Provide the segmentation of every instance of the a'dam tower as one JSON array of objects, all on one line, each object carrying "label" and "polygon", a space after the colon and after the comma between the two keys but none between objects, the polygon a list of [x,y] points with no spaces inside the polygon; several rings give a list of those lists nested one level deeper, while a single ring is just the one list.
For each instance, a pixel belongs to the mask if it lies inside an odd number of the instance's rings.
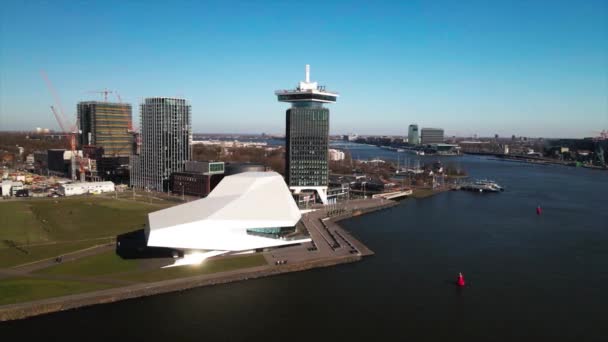
[{"label": "a'dam tower", "polygon": [[285,172],[287,185],[296,195],[305,190],[314,190],[322,202],[327,205],[328,172],[329,124],[329,109],[322,106],[327,103],[335,103],[339,93],[326,90],[324,86],[320,86],[315,82],[310,82],[310,66],[306,65],[305,81],[299,82],[297,89],[287,90],[279,90],[275,92],[279,102],[291,102],[291,107],[286,112],[286,168]]}]

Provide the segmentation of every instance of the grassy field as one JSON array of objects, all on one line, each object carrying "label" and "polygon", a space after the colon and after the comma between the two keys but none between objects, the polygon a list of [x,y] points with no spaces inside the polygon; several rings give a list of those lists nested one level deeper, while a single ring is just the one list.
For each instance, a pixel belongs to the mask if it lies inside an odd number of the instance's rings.
[{"label": "grassy field", "polygon": [[15,241],[32,242],[42,241],[46,234],[43,223],[36,219],[29,206],[20,201],[11,201],[9,202],[0,202],[0,239],[4,240],[6,239]]},{"label": "grassy field", "polygon": [[51,258],[95,246],[113,242],[117,235],[141,229],[146,221],[147,213],[180,203],[173,201],[165,201],[161,203],[151,203],[100,196],[87,197],[31,199],[19,201],[0,201],[0,269],[48,259],[49,266],[30,274],[34,277],[8,277],[0,280],[0,305],[16,303],[104,289],[120,285],[108,285],[113,281],[150,282],[207,274],[266,265],[264,257],[260,254],[207,260],[200,265],[161,269],[145,260],[122,259],[112,251],[89,256],[76,260],[55,264]]},{"label": "grassy field", "polygon": [[[207,260],[203,264],[196,266],[186,266],[164,269],[157,268],[145,270],[140,270],[140,260],[123,260],[112,252],[108,252],[42,269],[34,272],[35,278],[28,278],[27,277],[0,279],[0,305],[19,303],[67,295],[95,291],[122,285],[110,285],[95,278],[101,276],[109,280],[123,280],[141,283],[188,277],[260,266],[267,264],[263,256],[259,254]],[[76,280],[52,279],[58,276],[71,277]]]},{"label": "grassy field", "polygon": [[207,274],[247,268],[258,266],[266,265],[267,263],[263,255],[259,254],[226,258],[211,259],[205,261],[200,265],[184,266],[161,269],[156,269],[145,271],[138,271],[116,275],[117,279],[141,282],[151,282]]},{"label": "grassy field", "polygon": [[[63,241],[112,236],[141,228],[146,221],[146,214],[159,209],[158,205],[151,205],[146,203],[95,197],[82,197],[78,198],[71,198],[35,200],[14,202],[5,210],[5,203],[0,203],[0,215],[3,219],[2,226],[12,226],[10,230],[0,232],[0,239],[14,240],[24,245],[29,241],[17,240],[22,233],[18,231],[22,229],[28,231],[31,243],[43,241]],[[27,222],[35,220],[37,224],[23,227],[17,227],[21,222],[14,222],[8,210],[17,210],[23,211],[24,215],[29,215]],[[14,208],[17,202],[22,208]],[[15,234],[16,230],[21,234]]]},{"label": "grassy field", "polygon": [[53,280],[29,278],[13,278],[0,281],[0,305],[4,305],[55,297],[79,293],[105,289],[111,287],[110,285],[84,282],[60,280]]},{"label": "grassy field", "polygon": [[98,240],[93,240],[69,242],[55,243],[44,245],[25,247],[20,247],[20,250],[13,248],[0,248],[0,268],[11,267],[45,259],[51,258],[71,252],[87,248],[96,245],[108,243],[112,241],[111,239],[102,239]]},{"label": "grassy field", "polygon": [[[96,196],[88,197],[36,199],[0,202],[0,267],[14,266],[19,264],[47,258],[100,244],[100,238],[108,238],[105,242],[111,241],[117,235],[142,228],[146,221],[146,214],[175,204],[175,203],[154,204]],[[57,243],[50,245],[40,245],[47,243]]]},{"label": "grassy field", "polygon": [[138,261],[133,259],[126,260],[122,259],[112,251],[68,262],[55,266],[37,271],[36,274],[47,275],[63,275],[86,276],[84,277],[107,275],[124,272],[130,272],[138,269],[139,265]]}]

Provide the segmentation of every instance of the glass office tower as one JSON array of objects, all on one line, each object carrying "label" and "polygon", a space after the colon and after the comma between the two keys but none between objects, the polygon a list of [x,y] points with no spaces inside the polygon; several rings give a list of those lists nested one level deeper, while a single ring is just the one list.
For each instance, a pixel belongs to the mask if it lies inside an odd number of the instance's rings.
[{"label": "glass office tower", "polygon": [[412,125],[409,125],[408,134],[408,143],[414,145],[418,145],[420,142],[419,132],[418,129],[418,125],[414,124],[410,124]]},{"label": "glass office tower", "polygon": [[328,173],[329,125],[329,109],[323,107],[323,103],[336,103],[338,93],[328,91],[322,86],[318,86],[316,82],[310,82],[310,67],[306,64],[306,80],[293,90],[280,90],[275,92],[280,102],[291,102],[291,108],[286,111],[286,168],[285,173],[288,186],[297,194],[304,190],[315,190],[322,203],[327,204]]},{"label": "glass office tower", "polygon": [[168,189],[171,173],[184,171],[186,162],[190,160],[192,155],[192,149],[191,106],[185,99],[177,98],[153,97],[155,98],[145,98],[145,102],[141,106],[140,129],[142,142],[140,155],[133,155],[131,161],[131,186],[158,191],[164,191]]}]

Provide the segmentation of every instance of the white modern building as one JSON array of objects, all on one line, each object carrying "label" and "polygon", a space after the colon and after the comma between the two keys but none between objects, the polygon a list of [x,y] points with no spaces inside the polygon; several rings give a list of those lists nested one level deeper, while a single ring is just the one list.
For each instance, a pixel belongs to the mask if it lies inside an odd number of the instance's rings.
[{"label": "white modern building", "polygon": [[66,196],[80,195],[89,193],[93,194],[97,194],[105,192],[111,192],[115,191],[115,186],[113,182],[109,181],[105,181],[103,182],[82,182],[68,183],[60,185],[58,191],[61,195]]},{"label": "white modern building", "polygon": [[184,257],[171,266],[175,266],[200,263],[207,258],[219,255],[252,252],[269,248],[297,244],[310,241],[309,237],[292,238],[296,225],[301,218],[301,214],[282,176],[275,172],[244,172],[224,178],[206,198],[150,213],[146,229],[147,243],[148,247],[165,247],[184,251]]},{"label": "white modern building", "polygon": [[11,180],[3,180],[1,185],[2,193],[2,197],[7,197],[11,196],[11,190],[13,183]]},{"label": "white modern building", "polygon": [[335,149],[329,149],[329,159],[332,161],[337,161],[344,160],[345,158],[345,153],[342,151]]}]

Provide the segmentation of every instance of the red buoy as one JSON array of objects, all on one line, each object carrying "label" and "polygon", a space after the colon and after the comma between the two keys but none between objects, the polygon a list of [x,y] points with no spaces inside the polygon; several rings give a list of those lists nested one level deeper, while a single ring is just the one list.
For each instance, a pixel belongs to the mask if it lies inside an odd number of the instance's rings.
[{"label": "red buoy", "polygon": [[537,205],[536,211],[537,215],[541,215],[542,213],[542,209],[540,205],[538,207]]},{"label": "red buoy", "polygon": [[463,276],[462,273],[459,273],[457,280],[457,285],[461,287],[464,287],[465,285],[465,281]]}]

